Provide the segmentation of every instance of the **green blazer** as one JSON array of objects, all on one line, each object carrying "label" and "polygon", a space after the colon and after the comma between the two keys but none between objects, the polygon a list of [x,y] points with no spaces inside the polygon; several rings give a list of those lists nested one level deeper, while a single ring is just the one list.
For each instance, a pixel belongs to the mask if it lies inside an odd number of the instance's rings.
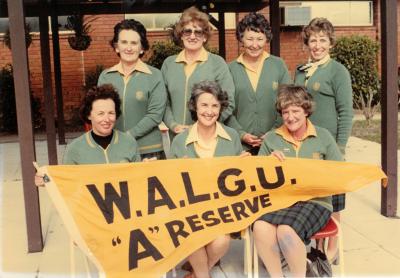
[{"label": "green blazer", "polygon": [[168,99],[167,105],[163,121],[170,129],[174,129],[178,124],[189,125],[193,123],[189,111],[187,107],[187,103],[190,98],[193,85],[201,81],[208,80],[217,82],[223,90],[227,92],[229,100],[229,106],[221,113],[220,121],[223,122],[231,115],[234,108],[234,95],[235,87],[227,65],[223,58],[208,51],[208,56],[207,60],[197,65],[191,76],[187,80],[184,71],[184,62],[176,62],[177,55],[169,56],[164,62],[161,69],[164,79],[165,84],[167,89]]},{"label": "green blazer", "polygon": [[[351,133],[353,113],[353,101],[351,79],[349,72],[343,65],[332,59],[330,59],[327,63],[320,65],[313,75],[309,79],[306,86],[308,91],[313,97],[316,103],[316,107],[310,119],[315,125],[326,128],[333,135],[343,154],[349,137]],[[304,86],[305,82],[305,72],[300,70],[301,67],[297,67],[295,74],[295,84]]]},{"label": "green blazer", "polygon": [[130,135],[114,129],[112,140],[106,149],[104,149],[94,141],[90,131],[73,140],[69,145],[68,143],[63,159],[63,164],[69,165],[92,164],[120,163],[135,162],[140,162],[140,155],[138,149],[138,145],[135,139]]}]

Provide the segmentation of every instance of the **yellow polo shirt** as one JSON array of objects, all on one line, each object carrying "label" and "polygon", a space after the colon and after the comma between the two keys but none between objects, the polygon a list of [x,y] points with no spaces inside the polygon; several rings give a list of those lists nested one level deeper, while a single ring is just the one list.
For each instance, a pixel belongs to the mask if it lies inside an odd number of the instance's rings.
[{"label": "yellow polo shirt", "polygon": [[307,120],[307,128],[305,133],[301,139],[299,140],[295,140],[285,125],[280,126],[282,127],[277,128],[275,132],[283,137],[284,139],[285,140],[293,145],[296,152],[297,153],[303,141],[308,137],[313,136],[317,136],[315,127],[314,126],[308,118]]},{"label": "yellow polo shirt", "polygon": [[218,140],[218,136],[228,140],[231,141],[232,139],[231,138],[223,128],[219,122],[216,122],[216,129],[211,141],[212,142],[204,142],[200,137],[197,130],[198,126],[196,121],[193,125],[189,132],[188,136],[185,143],[186,147],[189,144],[194,143],[194,147],[197,154],[200,158],[210,158],[214,156],[214,155]]},{"label": "yellow polo shirt", "polygon": [[124,83],[127,84],[131,75],[132,75],[134,71],[138,71],[149,74],[152,74],[151,70],[148,67],[144,62],[139,59],[136,64],[132,71],[125,75],[122,67],[122,63],[120,62],[109,69],[108,71],[116,71],[120,73],[123,77]]},{"label": "yellow polo shirt", "polygon": [[245,70],[247,74],[251,84],[254,91],[256,91],[259,80],[264,63],[264,61],[271,55],[265,51],[263,51],[262,55],[261,53],[260,61],[256,69],[251,68],[249,64],[245,62],[245,61],[243,57],[243,53],[237,58],[237,62],[242,64],[245,68]]},{"label": "yellow polo shirt", "polygon": [[186,79],[190,79],[189,78],[194,71],[197,65],[203,62],[207,61],[208,57],[208,52],[204,49],[206,48],[202,47],[199,57],[193,63],[189,64],[186,58],[185,54],[185,50],[182,50],[177,56],[175,60],[177,63],[181,62],[185,63],[184,68]]}]

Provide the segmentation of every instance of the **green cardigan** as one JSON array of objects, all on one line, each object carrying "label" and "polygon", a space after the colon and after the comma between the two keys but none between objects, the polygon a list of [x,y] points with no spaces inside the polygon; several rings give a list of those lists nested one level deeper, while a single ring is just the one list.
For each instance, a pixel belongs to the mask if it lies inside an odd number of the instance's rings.
[{"label": "green cardigan", "polygon": [[[221,124],[224,129],[230,137],[231,141],[221,137],[217,137],[217,145],[215,150],[214,157],[231,156],[235,156],[240,155],[243,149],[242,148],[239,136],[237,132],[233,129],[222,124]],[[185,157],[192,158],[199,158],[195,150],[194,143],[186,144],[186,140],[192,127],[181,133],[174,137],[173,141],[171,145],[171,156],[175,158],[181,158]]]},{"label": "green cardigan", "polygon": [[[313,97],[316,104],[316,109],[310,117],[310,119],[314,124],[328,129],[336,141],[343,154],[349,137],[351,133],[353,113],[353,102],[351,80],[349,72],[343,65],[332,59],[320,66],[309,79],[306,86],[308,91]],[[305,72],[299,70],[299,66],[295,73],[295,84],[304,86],[305,82]]]},{"label": "green cardigan", "polygon": [[63,159],[63,164],[69,165],[92,164],[120,163],[135,162],[140,162],[140,155],[138,151],[138,146],[136,140],[127,134],[114,129],[112,140],[106,149],[104,149],[95,142],[90,131],[73,140],[67,147]]},{"label": "green cardigan", "polygon": [[103,71],[100,76],[98,81],[98,85],[107,84],[112,84],[117,90],[121,99],[121,107],[122,113],[117,122],[115,127],[120,130],[131,134],[138,142],[140,153],[143,154],[163,151],[161,133],[158,127],[164,114],[167,98],[164,84],[161,73],[157,68],[146,65],[151,72],[151,74],[138,71],[134,72],[125,86],[123,77],[114,67]]},{"label": "green cardigan", "polygon": [[[323,160],[344,161],[339,149],[334,139],[327,129],[315,126],[317,136],[309,136],[303,141],[297,153],[292,144],[284,139],[281,135],[276,133],[276,130],[272,130],[267,133],[261,146],[258,155],[263,156],[269,155],[276,150],[283,152],[286,157],[293,157],[315,159],[318,157]],[[319,204],[332,211],[331,196],[325,197],[315,198],[309,201]]]},{"label": "green cardigan", "polygon": [[250,133],[257,136],[261,136],[274,127],[280,125],[279,115],[276,111],[275,105],[278,86],[281,84],[287,84],[292,83],[288,70],[283,60],[275,56],[270,55],[264,62],[258,83],[256,91],[254,91],[247,74],[244,65],[240,63],[236,60],[230,63],[229,67],[235,84],[235,109],[232,116],[228,120],[227,124],[238,131],[241,139],[245,133]]},{"label": "green cardigan", "polygon": [[177,55],[169,56],[164,62],[161,69],[168,94],[168,100],[164,120],[165,124],[172,130],[177,124],[189,125],[193,123],[189,111],[187,107],[187,103],[190,98],[193,85],[201,81],[208,80],[215,81],[220,85],[222,89],[228,93],[229,101],[229,106],[222,112],[220,120],[222,123],[231,115],[234,108],[234,93],[235,87],[227,65],[223,58],[208,51],[208,56],[207,60],[198,64],[187,81],[184,71],[185,62],[176,62]]}]

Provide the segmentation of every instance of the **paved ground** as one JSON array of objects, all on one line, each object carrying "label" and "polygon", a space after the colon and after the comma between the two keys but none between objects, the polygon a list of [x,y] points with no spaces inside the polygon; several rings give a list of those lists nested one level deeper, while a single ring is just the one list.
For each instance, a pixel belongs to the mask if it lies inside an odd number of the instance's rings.
[{"label": "paved ground", "polygon": [[[45,191],[40,189],[40,199],[43,233],[45,247],[42,253],[27,254],[27,242],[19,154],[19,147],[17,143],[2,143],[0,147],[0,188],[1,214],[0,218],[1,250],[1,277],[91,277],[86,273],[91,271],[91,267],[87,265],[80,251],[70,245],[68,236],[57,214],[54,210]],[[347,202],[347,208],[342,216],[342,224],[344,243],[344,264],[346,276],[400,276],[400,218],[387,218],[380,215],[380,184],[374,184],[348,195]],[[372,142],[365,141],[352,137],[347,152],[347,159],[352,162],[360,162],[380,165],[380,145]],[[215,269],[212,277],[245,277],[242,273],[243,256],[242,241],[234,241],[228,254],[222,261],[221,267]],[[37,153],[37,159],[40,164],[47,164],[46,141],[38,141],[36,145]],[[60,159],[65,146],[59,146],[58,153]],[[265,270],[261,269],[260,277],[266,277]],[[335,266],[334,274],[339,275],[339,269]],[[177,277],[183,276],[181,271]]]}]

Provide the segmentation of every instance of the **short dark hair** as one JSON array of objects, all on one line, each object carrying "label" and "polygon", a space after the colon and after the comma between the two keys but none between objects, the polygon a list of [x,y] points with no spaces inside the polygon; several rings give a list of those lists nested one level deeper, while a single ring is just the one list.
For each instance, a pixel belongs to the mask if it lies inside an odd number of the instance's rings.
[{"label": "short dark hair", "polygon": [[110,44],[113,49],[115,49],[115,45],[118,41],[119,35],[122,30],[132,30],[138,33],[140,38],[140,41],[143,52],[138,56],[141,57],[144,55],[144,51],[148,50],[149,48],[149,43],[147,39],[146,32],[146,30],[143,24],[133,19],[125,19],[118,23],[114,26],[114,35],[112,39],[111,41],[110,39]]},{"label": "short dark hair", "polygon": [[304,86],[292,85],[281,85],[278,90],[277,98],[276,103],[276,108],[278,113],[282,115],[282,110],[285,109],[291,105],[299,106],[303,108],[308,117],[311,115],[314,110],[315,106],[315,102],[313,101],[313,97],[309,94]]},{"label": "short dark hair", "polygon": [[205,80],[207,81],[202,81],[193,85],[192,90],[191,96],[188,102],[188,107],[191,114],[192,121],[197,121],[197,117],[196,106],[199,96],[204,93],[209,93],[213,95],[217,99],[221,106],[219,115],[218,120],[223,110],[227,108],[229,104],[228,100],[228,96],[227,92],[223,91],[218,83],[214,81],[209,81]]},{"label": "short dark hair", "polygon": [[308,42],[311,35],[317,33],[321,32],[321,31],[326,34],[329,38],[331,45],[335,45],[335,39],[334,28],[332,24],[328,19],[321,17],[316,17],[311,20],[308,25],[304,26],[302,33],[302,36],[304,45],[308,45]]},{"label": "short dark hair", "polygon": [[193,6],[189,8],[185,10],[184,10],[178,22],[175,24],[173,32],[173,41],[182,47],[182,43],[181,39],[184,27],[186,25],[191,22],[196,23],[200,26],[204,33],[204,37],[205,37],[207,42],[210,37],[211,37],[212,29],[209,22],[209,17],[206,13],[202,12],[198,9]]},{"label": "short dark hair", "polygon": [[90,124],[92,122],[88,118],[92,110],[93,102],[99,99],[111,99],[115,103],[115,107],[116,117],[117,118],[121,115],[121,111],[120,107],[121,105],[121,101],[119,95],[115,89],[111,84],[106,84],[99,86],[94,86],[90,89],[89,89],[84,98],[81,105],[80,110],[80,116],[83,121]]},{"label": "short dark hair", "polygon": [[236,36],[237,40],[241,42],[245,31],[250,30],[255,32],[259,32],[264,33],[268,42],[272,40],[272,34],[270,25],[268,20],[262,14],[254,12],[252,12],[248,14],[238,23],[238,25],[236,29]]}]

